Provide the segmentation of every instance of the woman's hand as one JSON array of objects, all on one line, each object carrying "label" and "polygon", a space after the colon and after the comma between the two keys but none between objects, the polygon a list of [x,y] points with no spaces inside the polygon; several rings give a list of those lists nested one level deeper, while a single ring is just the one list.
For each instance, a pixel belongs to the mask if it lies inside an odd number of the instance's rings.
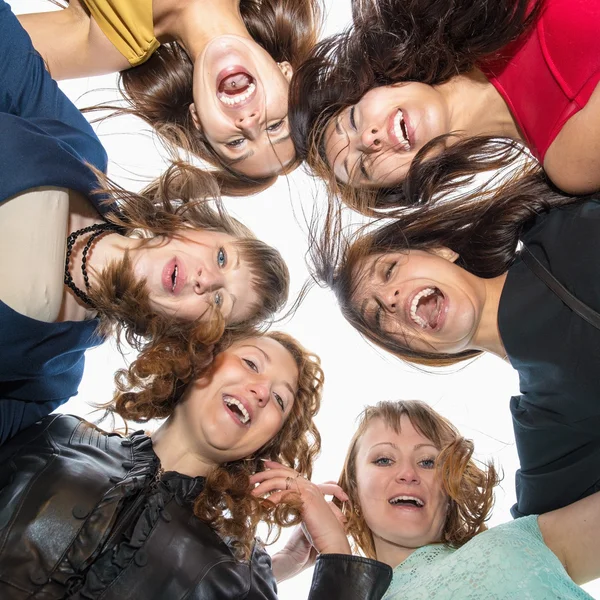
[{"label": "woman's hand", "polygon": [[293,532],[283,549],[272,556],[272,568],[275,578],[278,583],[293,577],[313,565],[317,557],[317,553],[311,542],[306,536],[303,528],[299,526]]},{"label": "woman's hand", "polygon": [[[342,502],[349,500],[347,494],[336,484],[330,483],[317,485],[302,477],[292,469],[273,461],[265,461],[266,470],[255,474],[250,479],[251,484],[259,484],[252,492],[255,496],[264,497],[276,505],[289,500],[292,495],[299,496],[302,503],[301,512],[303,523],[307,536],[318,553],[328,553],[351,554],[350,547],[342,524],[341,515],[337,515],[338,509],[326,501],[324,495],[333,495]],[[301,543],[297,538],[296,542]]]}]

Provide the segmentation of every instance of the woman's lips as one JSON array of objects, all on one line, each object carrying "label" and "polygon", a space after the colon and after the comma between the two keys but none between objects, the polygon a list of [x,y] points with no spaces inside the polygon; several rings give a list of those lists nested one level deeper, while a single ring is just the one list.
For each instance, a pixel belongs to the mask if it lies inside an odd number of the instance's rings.
[{"label": "woman's lips", "polygon": [[[395,149],[405,152],[409,152],[413,149],[414,141],[414,134],[408,117],[408,113],[402,109],[395,109],[390,115],[388,119],[388,135]],[[402,129],[402,121],[404,124],[404,128],[406,132],[406,139]]]},{"label": "woman's lips", "polygon": [[[405,303],[405,318],[407,322],[423,331],[433,331],[438,332],[443,328],[449,308],[449,300],[447,296],[441,289],[436,286],[427,286],[418,289],[408,297]],[[436,295],[435,299],[436,303],[435,326],[431,326],[431,318],[424,320],[418,313],[419,304],[424,298],[426,299],[435,293]]]},{"label": "woman's lips", "polygon": [[[256,80],[252,74],[246,69],[240,65],[233,65],[224,69],[218,74],[216,82],[216,94],[219,101],[228,109],[237,109],[245,106],[253,100],[256,94],[257,89]],[[239,86],[239,91],[235,91],[235,86]]]},{"label": "woman's lips", "polygon": [[163,268],[161,279],[163,288],[168,294],[179,295],[185,286],[186,280],[186,273],[184,265],[175,258],[173,258]]}]

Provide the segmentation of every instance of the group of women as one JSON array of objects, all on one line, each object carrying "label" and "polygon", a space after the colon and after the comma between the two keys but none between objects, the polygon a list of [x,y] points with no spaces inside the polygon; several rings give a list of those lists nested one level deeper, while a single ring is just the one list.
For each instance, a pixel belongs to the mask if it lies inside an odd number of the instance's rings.
[{"label": "group of women", "polygon": [[[60,11],[17,16],[0,0],[0,326],[0,586],[2,598],[277,598],[277,583],[315,563],[310,599],[589,598],[578,585],[600,576],[600,412],[596,406],[600,325],[595,226],[600,216],[598,164],[600,101],[596,24],[600,24],[600,2],[590,0],[352,0],[353,24],[346,32],[317,43],[322,12],[316,0],[73,0]],[[436,367],[471,359],[486,351],[506,360],[519,372],[520,392],[510,403],[521,467],[516,476],[515,521],[486,530],[498,477],[494,465],[475,462],[473,444],[423,401],[384,402],[365,408],[337,484],[309,481],[321,439],[313,419],[320,407],[324,376],[317,357],[286,333],[270,331],[269,324],[288,299],[289,273],[282,256],[225,211],[220,195],[251,195],[303,162],[327,184],[331,204],[309,250],[314,276],[333,288],[345,318],[367,339],[409,363]],[[107,154],[87,121],[55,84],[60,79],[118,71],[124,104],[100,108],[142,117],[178,158],[158,179],[138,194],[123,189],[106,178]],[[78,392],[86,351],[114,334],[138,349],[138,357],[115,377],[116,392],[104,410],[133,422],[164,419],[153,434],[106,432],[78,417],[50,413]],[[270,557],[255,533],[262,522],[276,535],[281,527],[302,523],[282,550]],[[375,219],[349,236],[342,224],[348,206]],[[502,166],[502,173],[482,183],[479,175]]]}]

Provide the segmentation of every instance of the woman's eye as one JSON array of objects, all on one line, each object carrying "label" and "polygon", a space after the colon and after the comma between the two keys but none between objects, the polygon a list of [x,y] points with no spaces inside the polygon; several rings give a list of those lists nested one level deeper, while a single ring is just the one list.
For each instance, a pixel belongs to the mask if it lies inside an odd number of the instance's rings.
[{"label": "woman's eye", "polygon": [[435,466],[435,459],[431,458],[427,459],[424,459],[419,462],[420,466],[421,466],[427,469],[433,469]]},{"label": "woman's eye", "polygon": [[223,297],[221,293],[220,292],[216,292],[214,298],[214,303],[217,307],[221,307],[223,303]]},{"label": "woman's eye", "polygon": [[350,124],[356,132],[357,128],[355,120],[355,108],[356,107],[352,106],[349,113],[349,118]]},{"label": "woman's eye", "polygon": [[225,147],[226,146],[230,148],[235,148],[240,146],[244,143],[245,139],[246,138],[239,138],[225,143]]},{"label": "woman's eye", "polygon": [[255,362],[249,359],[244,358],[243,360],[249,367],[251,369],[256,372],[258,372],[258,368]]},{"label": "woman's eye", "polygon": [[285,407],[282,398],[276,393],[274,393],[274,396],[282,411],[283,411]]},{"label": "woman's eye", "polygon": [[219,267],[222,268],[227,264],[227,254],[225,250],[221,247],[218,252],[217,258],[217,262]]},{"label": "woman's eye", "polygon": [[386,282],[390,278],[397,263],[396,261],[395,261],[390,264],[390,265],[386,270],[385,274],[385,278]]},{"label": "woman's eye", "polygon": [[283,119],[267,127],[267,131],[272,132],[276,131],[281,128],[285,120],[286,119]]},{"label": "woman's eye", "polygon": [[379,457],[373,461],[374,464],[378,466],[390,466],[392,463],[392,459],[387,457]]}]

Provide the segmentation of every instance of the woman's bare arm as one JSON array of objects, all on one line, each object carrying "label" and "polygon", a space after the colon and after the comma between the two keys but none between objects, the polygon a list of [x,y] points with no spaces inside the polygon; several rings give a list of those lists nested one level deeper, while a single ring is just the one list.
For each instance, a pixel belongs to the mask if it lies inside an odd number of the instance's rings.
[{"label": "woman's bare arm", "polygon": [[600,577],[600,491],[584,499],[565,507],[540,516],[538,520],[539,526],[547,546],[554,552],[564,565],[570,577],[579,585]]},{"label": "woman's bare arm", "polygon": [[595,89],[585,107],[570,118],[552,143],[545,156],[543,166],[553,183],[566,192],[573,194],[586,194],[600,190],[600,84]]},{"label": "woman's bare arm", "polygon": [[35,48],[42,56],[53,78],[58,80],[91,76],[115,72],[129,68],[129,62],[111,43],[78,0],[71,0],[69,6],[62,10],[18,15],[18,19],[31,38]]}]

